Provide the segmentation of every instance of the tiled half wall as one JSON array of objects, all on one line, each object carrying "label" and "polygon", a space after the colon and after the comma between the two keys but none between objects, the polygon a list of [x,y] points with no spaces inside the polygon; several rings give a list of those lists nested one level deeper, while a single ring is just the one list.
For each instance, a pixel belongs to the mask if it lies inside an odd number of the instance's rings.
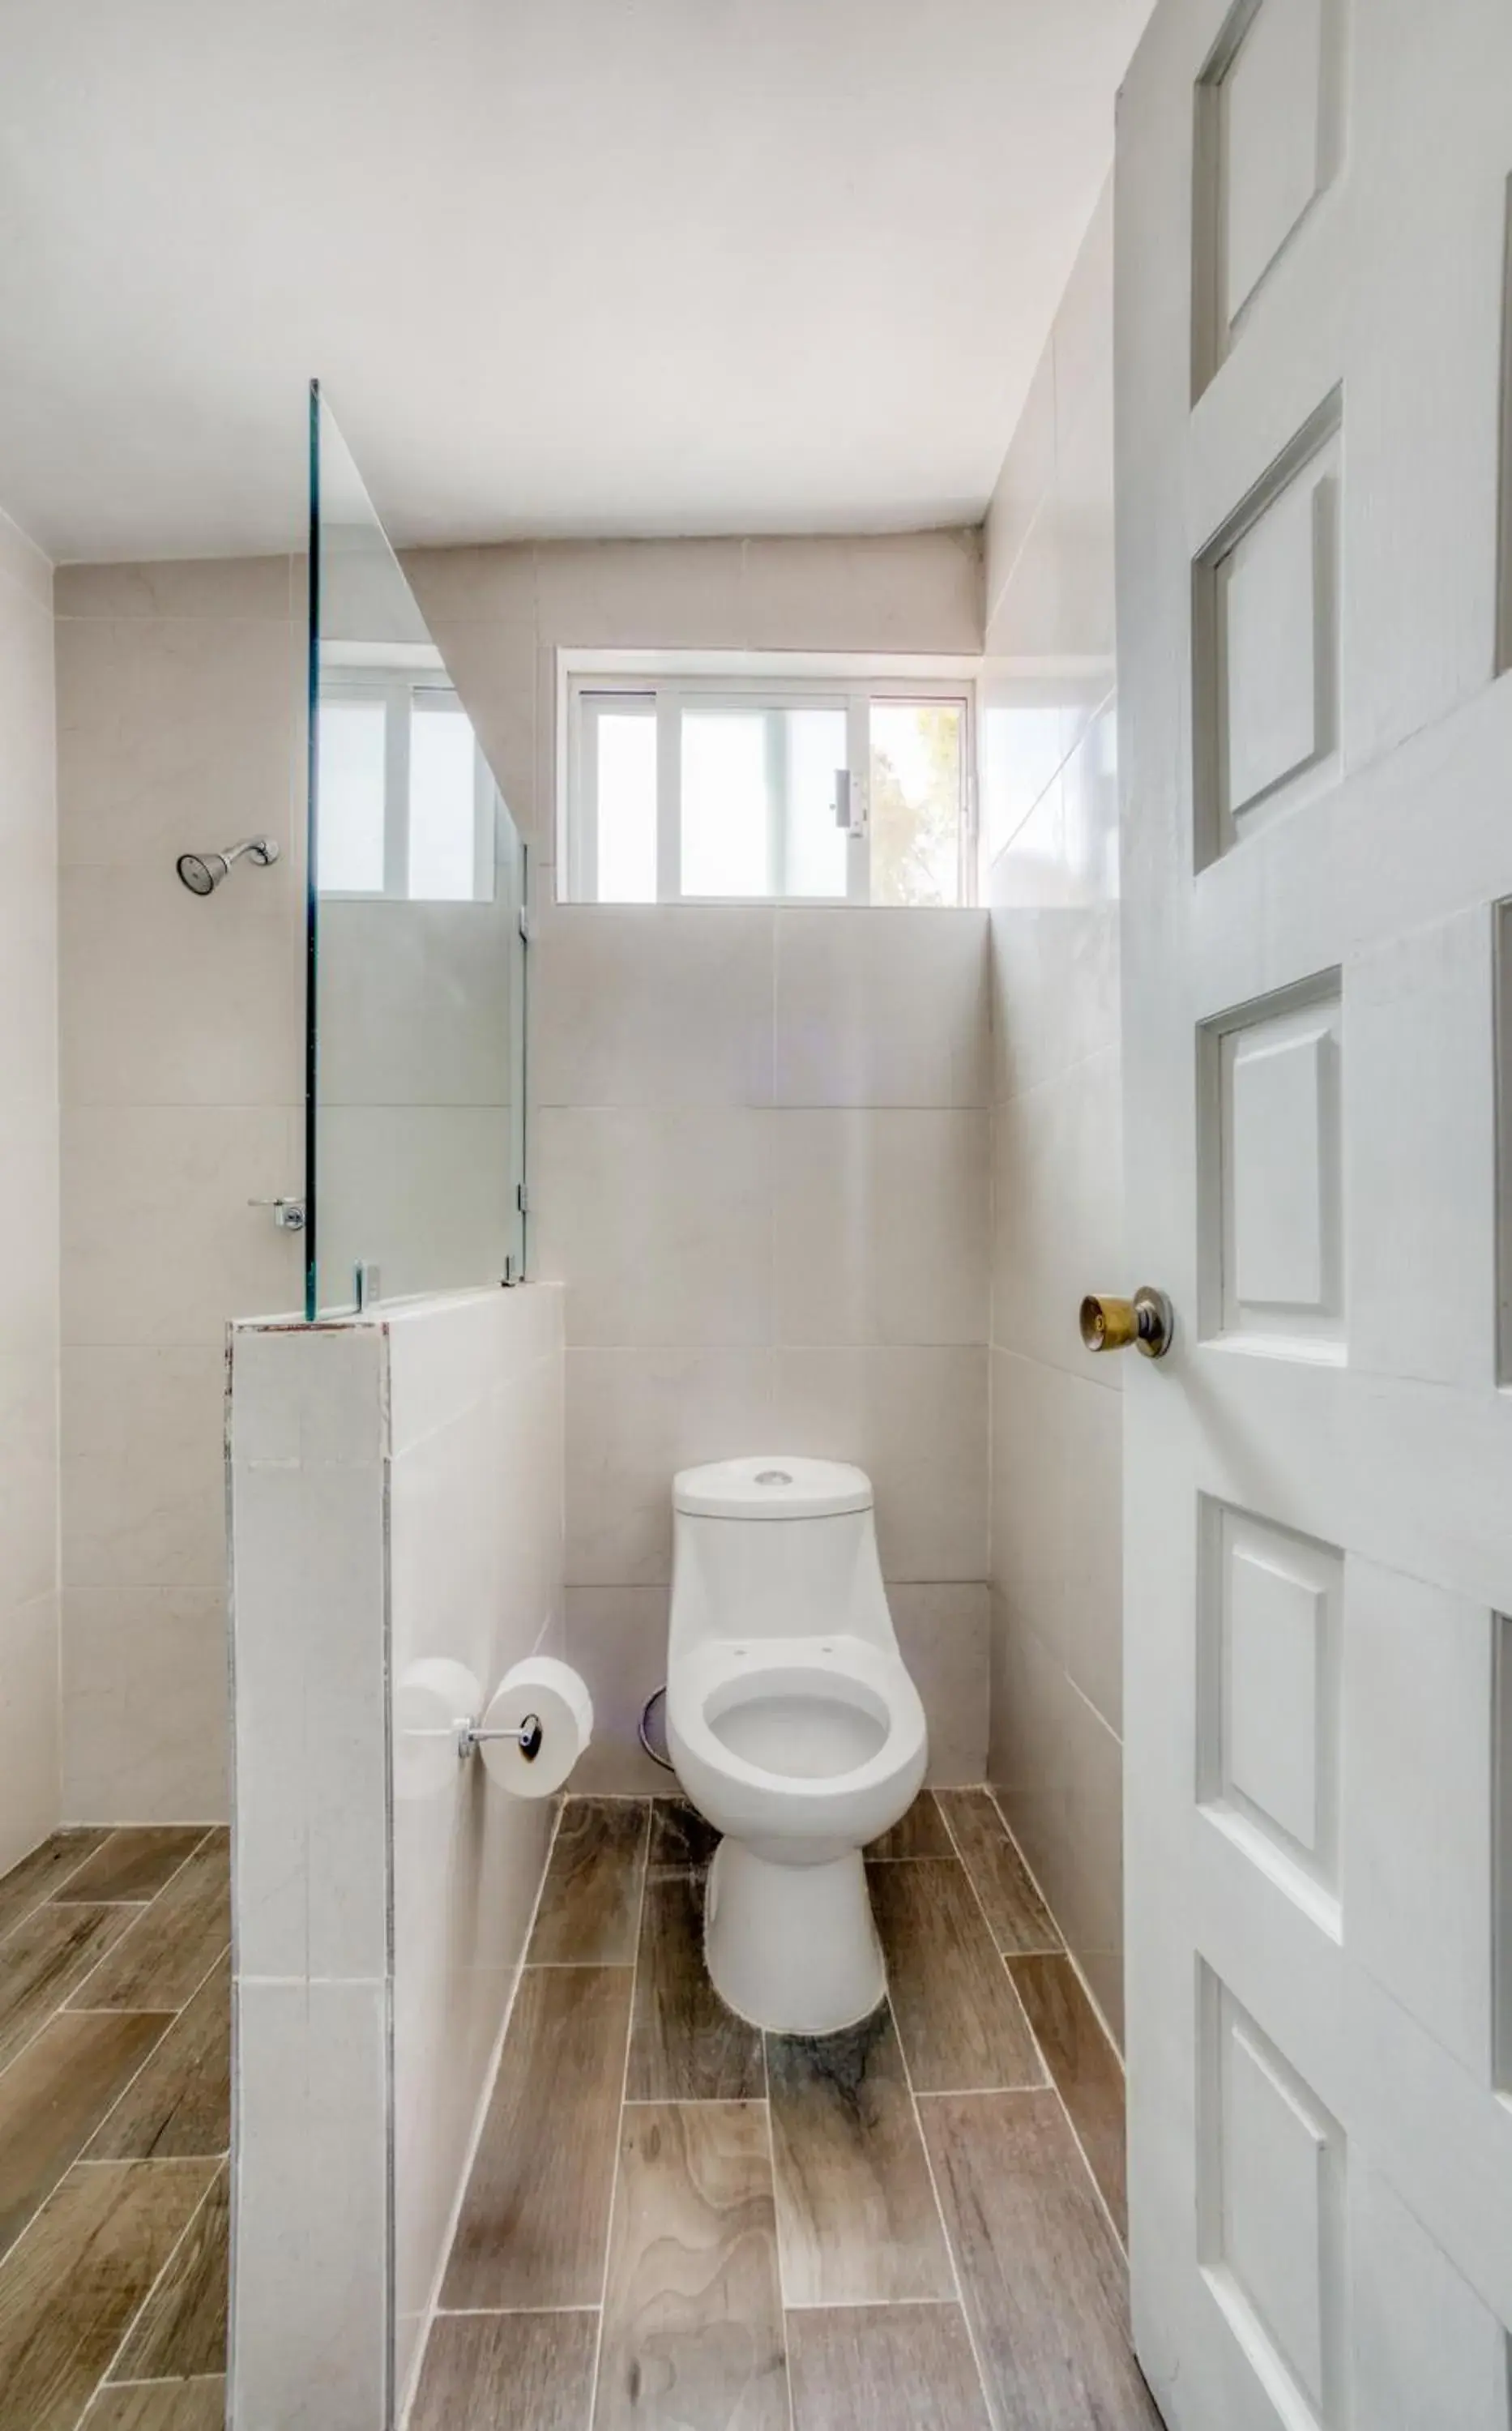
[{"label": "tiled half wall", "polygon": [[546,1286],[413,1302],[375,1318],[320,1327],[239,1325],[231,1331],[229,1427],[235,1790],[234,1936],[235,2017],[233,2419],[255,2431],[380,2431],[408,2378],[541,1878],[554,1804],[511,1799],[473,1763],[442,1767],[442,1785],[415,1797],[393,1762],[394,1687],[417,1659],[445,1655],[468,1667],[485,1694],[521,1655],[563,1649],[562,1293]]}]

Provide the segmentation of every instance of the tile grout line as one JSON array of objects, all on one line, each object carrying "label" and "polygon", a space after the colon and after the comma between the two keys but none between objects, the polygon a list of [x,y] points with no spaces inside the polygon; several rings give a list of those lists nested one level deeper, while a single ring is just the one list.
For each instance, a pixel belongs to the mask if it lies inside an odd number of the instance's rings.
[{"label": "tile grout line", "polygon": [[[59,1904],[83,1906],[90,1905],[131,1905],[137,1908],[137,1917],[110,1943],[79,1980],[78,1985],[61,1998],[41,2019],[31,2033],[27,2034],[8,2057],[0,2066],[0,2078],[29,2052],[42,2036],[59,2017],[80,2015],[99,2016],[145,2015],[160,2015],[174,2020],[182,2014],[182,2007],[176,2010],[156,2009],[104,2009],[72,2005],[76,1992],[83,1990],[105,1963],[128,1937],[131,1933],[161,1895],[160,1890],[152,1900],[143,1903],[63,1903]],[[0,1939],[0,1953],[4,1948],[4,1941]],[[169,1885],[165,1883],[160,1888],[165,1891]],[[39,1904],[44,1906],[53,1903],[43,1902]],[[224,1952],[217,1953],[217,1964]],[[202,1985],[195,1987],[197,1993]],[[41,1911],[33,1910],[33,1915]],[[191,1856],[196,1853],[192,1850]]]},{"label": "tile grout line", "polygon": [[796,2431],[796,2410],[793,2391],[788,2324],[790,2310],[786,2289],[778,2200],[775,2145],[775,2119],[771,2092],[768,2030],[760,2029],[767,2152],[773,2207],[773,2256],[782,2330],[782,2366],[788,2425],[788,2431]]},{"label": "tile grout line", "polygon": [[[1113,2214],[1110,2203],[1099,2180],[1064,2093],[1047,2058],[1044,2047],[1014,1982],[1011,1966],[1006,1953],[999,1953],[1024,2011],[1030,2033],[1062,2112],[1074,2145],[1081,2157],[1098,2202],[1107,2221],[1117,2249],[1124,2256],[1127,2268],[1127,2242]],[[1126,2085],[1122,2057],[1108,2030],[1063,1936],[1061,1952],[1057,1953],[1019,1953],[1026,1955],[1064,1955],[1086,1996],[1099,2027],[1115,2056]],[[1010,1843],[1033,1884],[1046,1912],[1054,1921],[1054,1914],[1004,1817],[990,1786],[986,1786],[989,1798]],[[1125,2141],[1127,2136],[1125,2101]]]},{"label": "tile grout line", "polygon": [[522,1953],[484,2079],[441,2247],[441,2253],[425,2309],[424,2326],[416,2341],[408,2388],[397,2395],[395,2421],[401,2425],[407,2423],[419,2390],[435,2322],[443,2308],[439,2302],[497,2078],[508,2032],[526,1970],[524,1960],[534,1933],[567,1802],[565,1794],[559,1799],[534,1899],[521,1945]]},{"label": "tile grout line", "polygon": [[82,1978],[75,1991],[84,1991],[104,1965],[142,1924],[185,1870],[209,1844],[213,1831],[219,1827],[208,1827],[148,1902],[142,1905],[139,1914]]},{"label": "tile grout line", "polygon": [[[55,1893],[48,1892],[39,1898],[34,1905],[16,1918],[0,1936],[0,1952],[8,1940],[45,1906],[55,1903]],[[92,1849],[78,1857],[77,1861],[63,1876],[59,1888],[63,1889],[104,1846],[103,1840]],[[32,1851],[17,1862],[17,1866],[9,1869],[6,1877],[0,1877],[0,1888],[10,1872],[18,1870],[36,1852]],[[38,1845],[39,1850],[46,1845],[48,1835]],[[107,1829],[106,1837],[110,1836]]]},{"label": "tile grout line", "polygon": [[[162,2015],[169,2020],[161,2034],[144,2054],[141,2063],[94,2127],[88,2140],[92,2145],[116,2114],[153,2060],[160,2052],[172,2030],[205,1988],[229,1952],[228,1942],[224,1950],[219,1952],[181,2008],[174,2012],[117,2010],[61,2009],[54,2015],[107,2016]],[[177,2158],[201,2157],[194,2155],[165,2155],[146,2154],[143,2158],[173,2157]],[[72,2166],[86,2166],[83,2153]]]},{"label": "tile grout line", "polygon": [[999,1946],[997,1935],[969,1865],[961,1851],[943,1807],[938,1807],[948,1835],[956,1852],[955,1861],[959,1866],[987,1934],[990,1945],[1004,1973],[1010,1991],[1023,2020],[1030,2042],[1042,2071],[1042,2080],[1039,2086],[956,2088],[960,2090],[991,2092],[1044,2089],[1046,2086],[1053,2087],[1053,2079],[1021,1998],[1007,1965],[1006,1957]]},{"label": "tile grout line", "polygon": [[593,2367],[589,2380],[587,2414],[582,2431],[592,2431],[596,2411],[604,2344],[604,2330],[610,2272],[613,2255],[630,2061],[634,2032],[641,1943],[650,1864],[651,1836],[655,1819],[653,1800],[648,1796],[645,1800],[644,1846],[641,1868],[630,1972],[630,1991],[613,2160],[611,2175],[610,2200]]},{"label": "tile grout line", "polygon": [[888,2014],[898,2044],[916,2127],[955,2291],[955,2303],[966,2334],[985,2413],[989,2423],[995,2420],[986,2376],[973,2322],[966,2305],[960,2269],[939,2191],[938,2182],[926,2137],[911,2065],[898,2020],[889,1981],[885,1996]]},{"label": "tile grout line", "polygon": [[[1062,1954],[1067,1957],[1087,1998],[1099,2026],[1121,2074],[1128,2076],[1124,2056],[1107,2023],[1102,2011],[1073,1952],[1063,1935],[1058,1952],[1015,1953],[1019,1954]],[[989,1783],[984,1787],[1005,1834],[1047,1913],[1061,1932],[1055,1913],[1003,1812],[996,1791]]]},{"label": "tile grout line", "polygon": [[[134,2331],[145,2315],[178,2255],[209,2203],[220,2180],[228,2173],[228,2154],[212,2171],[199,2200],[192,2208],[187,2220],[136,2308],[131,2315],[107,2366],[86,2403],[85,2412],[110,2381],[111,2370],[129,2343]],[[126,2163],[126,2167],[145,2165]]]}]

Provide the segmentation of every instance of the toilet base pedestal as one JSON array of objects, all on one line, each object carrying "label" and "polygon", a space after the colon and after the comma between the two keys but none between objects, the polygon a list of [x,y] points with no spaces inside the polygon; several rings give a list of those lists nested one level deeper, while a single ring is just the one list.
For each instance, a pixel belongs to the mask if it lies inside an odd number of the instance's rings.
[{"label": "toilet base pedestal", "polygon": [[886,1979],[860,1850],[811,1866],[773,1863],[739,1840],[722,1839],[711,1865],[706,1897],[705,1949],[710,1978],[727,2005],[749,2022],[778,2033],[818,2036],[839,2031],[870,2014],[885,1995]]}]

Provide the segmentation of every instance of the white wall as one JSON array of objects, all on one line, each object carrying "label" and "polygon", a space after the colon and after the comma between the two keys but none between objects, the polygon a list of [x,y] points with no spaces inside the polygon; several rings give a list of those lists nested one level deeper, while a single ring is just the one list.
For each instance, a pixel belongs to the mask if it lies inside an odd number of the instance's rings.
[{"label": "white wall", "polygon": [[428,1786],[394,1745],[412,1665],[440,1654],[468,1667],[485,1696],[514,1659],[563,1641],[561,1295],[528,1287],[439,1299],[322,1329],[234,1329],[230,1427],[236,1734],[235,1998],[238,2025],[234,2410],[248,2431],[378,2431],[412,2361],[546,1853],[552,1804],[512,1800],[447,1747]]},{"label": "white wall", "polygon": [[57,839],[51,565],[16,527],[0,514],[0,1872],[56,1827],[60,1813],[58,1576],[59,1157],[57,1018]]},{"label": "white wall", "polygon": [[[224,1495],[221,1484],[225,1323],[229,1316],[295,1308],[303,1293],[300,1245],[245,1201],[302,1187],[303,787],[299,718],[303,638],[294,619],[291,562],[273,560],[62,569],[57,578],[61,997],[64,1810],[70,1820],[209,1819],[227,1814]],[[264,831],[277,836],[285,858],[265,872],[244,866],[210,899],[193,898],[176,878],[176,855]]]},{"label": "white wall", "polygon": [[[226,1813],[224,1550],[220,1492],[222,1329],[227,1316],[294,1309],[302,1292],[301,1245],[244,1203],[302,1183],[303,596],[298,566],[280,559],[63,569],[57,579],[62,988],[65,1812],[78,1819],[201,1818]],[[975,653],[983,636],[979,536],[948,532],[888,538],[529,545],[413,553],[405,565],[535,860],[538,906],[551,889],[556,647],[565,644]],[[883,1132],[899,1140],[918,1114],[983,1115],[983,990],[967,1004],[981,917],[909,914],[920,956],[950,954],[959,985],[936,998],[921,963],[920,1078],[867,1076],[865,1026],[893,991],[874,975],[855,996],[830,998],[830,1074],[814,1081],[691,1083],[650,1038],[642,1073],[606,1083],[559,1065],[561,1100],[675,1115],[687,1092],[738,1115],[782,1106],[845,1118],[809,1162],[811,1226],[857,1243],[877,1224],[879,1254],[934,1268],[973,1236],[966,1200],[925,1197],[894,1216]],[[764,1415],[809,1423],[815,1448],[857,1447],[854,1394],[892,1373],[875,1406],[906,1407],[921,1376],[962,1378],[969,1405],[984,1412],[985,1306],[972,1340],[945,1339],[926,1294],[908,1311],[889,1282],[890,1322],[828,1345],[770,1335],[755,1347],[774,1381],[781,1352],[786,1400],[738,1404],[736,1436]],[[947,1553],[909,1551],[896,1569],[926,1689],[934,1666],[936,1745],[953,1770],[980,1769],[985,1651],[984,1415],[962,1452],[960,1524]],[[656,1685],[664,1591],[652,1568],[615,1553],[613,1579],[574,1558],[576,1637],[596,1642],[596,1684],[625,1727],[630,1697]],[[560,918],[593,925],[604,957],[564,947],[585,1003],[622,984],[627,1032],[677,923],[713,941],[724,914],[648,913],[623,952],[615,915],[584,909]],[[176,880],[177,851],[261,830],[277,836],[285,858],[197,901]],[[575,1312],[569,1439],[582,1443],[598,1352],[628,1374],[633,1347],[583,1334]],[[638,1345],[642,1379],[665,1403],[664,1353],[726,1368],[751,1344],[705,1338]],[[549,1055],[557,930],[542,918],[531,1057]],[[847,969],[849,932],[882,914],[821,913],[807,962]],[[728,974],[707,959],[697,1026],[725,1031]],[[777,983],[778,926],[758,913],[753,969]],[[877,1448],[880,1482],[910,1474],[907,1438]],[[538,1248],[565,1238],[548,1189],[539,1207]],[[630,1488],[646,1525],[670,1471]],[[559,1172],[568,1124],[535,1141]],[[594,1487],[579,1460],[574,1510]],[[664,1426],[658,1459],[681,1456]]]},{"label": "white wall", "polygon": [[1076,1310],[1084,1291],[1131,1289],[1122,1263],[1117,763],[1114,681],[1112,186],[1095,214],[999,480],[988,519],[983,830],[987,847],[994,1019],[992,1381],[992,1778],[1084,1974],[1116,2031],[1121,2023],[1121,1366],[1081,1349]]},{"label": "white wall", "polygon": [[988,1082],[985,921],[983,914],[706,907],[557,906],[553,880],[556,652],[560,645],[974,653],[981,648],[981,566],[976,534],[934,533],[890,539],[565,545],[411,553],[405,567],[535,857],[530,1026],[531,1270],[566,1283],[568,1645],[594,1689],[603,1729],[584,1783],[616,1791],[664,1786],[635,1740],[640,1706],[664,1677],[672,1471],[689,1462],[768,1448],[855,1458],[875,1475],[883,1562],[901,1640],[927,1705],[937,1779],[980,1779],[985,1757]]}]

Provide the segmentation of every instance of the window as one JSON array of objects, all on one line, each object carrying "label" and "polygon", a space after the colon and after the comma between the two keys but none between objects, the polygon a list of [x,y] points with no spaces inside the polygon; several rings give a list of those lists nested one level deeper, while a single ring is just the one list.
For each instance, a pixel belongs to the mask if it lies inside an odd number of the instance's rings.
[{"label": "window", "polygon": [[893,905],[954,905],[971,899],[968,795],[971,696],[966,683],[731,677],[706,672],[664,676],[574,675],[567,681],[565,891],[579,901],[772,900]]},{"label": "window", "polygon": [[467,716],[451,686],[428,672],[338,665],[322,675],[317,738],[318,881],[321,894],[447,901],[491,900],[494,895],[495,789]]}]

